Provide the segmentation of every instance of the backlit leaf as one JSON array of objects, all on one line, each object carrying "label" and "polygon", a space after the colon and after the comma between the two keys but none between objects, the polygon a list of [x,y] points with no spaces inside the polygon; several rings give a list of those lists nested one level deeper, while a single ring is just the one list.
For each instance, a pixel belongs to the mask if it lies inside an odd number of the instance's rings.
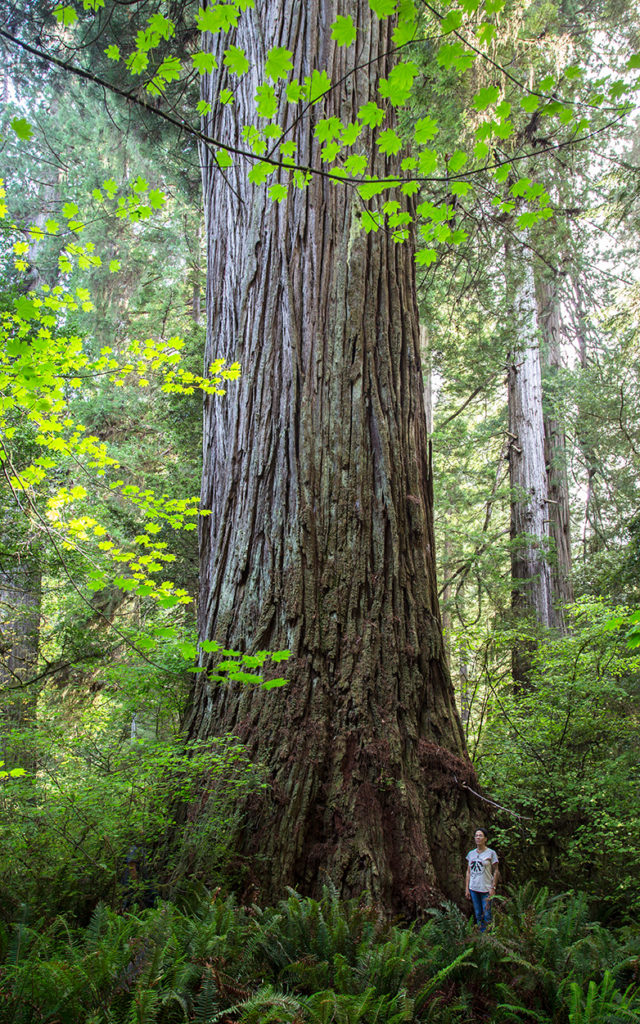
[{"label": "backlit leaf", "polygon": [[355,40],[357,35],[357,31],[351,16],[343,16],[339,15],[336,19],[332,26],[331,38],[334,39],[339,46],[350,46]]},{"label": "backlit leaf", "polygon": [[284,47],[275,47],[269,51],[265,65],[265,74],[274,81],[276,81],[281,78],[286,80],[293,67],[292,59],[293,53]]}]

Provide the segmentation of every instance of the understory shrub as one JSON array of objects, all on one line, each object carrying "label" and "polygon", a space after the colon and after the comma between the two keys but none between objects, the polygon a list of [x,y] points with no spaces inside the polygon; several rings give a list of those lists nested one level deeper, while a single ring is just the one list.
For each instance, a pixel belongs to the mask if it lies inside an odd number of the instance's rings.
[{"label": "understory shrub", "polygon": [[569,631],[562,635],[552,634],[539,641],[528,686],[515,691],[504,687],[495,695],[490,720],[482,733],[475,758],[481,781],[499,804],[517,814],[497,812],[490,836],[513,883],[531,879],[560,891],[581,888],[598,907],[601,920],[636,920],[640,909],[640,843],[640,743],[638,725],[640,710],[640,657],[636,648],[629,649],[628,635],[633,616],[625,609],[609,609],[603,602],[583,601],[567,610]]}]

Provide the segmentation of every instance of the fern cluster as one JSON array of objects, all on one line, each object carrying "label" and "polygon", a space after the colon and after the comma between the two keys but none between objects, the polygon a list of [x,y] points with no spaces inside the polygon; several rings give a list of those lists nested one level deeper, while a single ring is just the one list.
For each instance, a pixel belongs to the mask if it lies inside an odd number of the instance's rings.
[{"label": "fern cluster", "polygon": [[438,1024],[533,1021],[543,1024],[627,1024],[640,1018],[640,936],[627,930],[614,934],[591,919],[586,901],[580,896],[553,897],[530,886],[514,895],[500,912],[493,931],[481,937],[453,905],[430,912],[424,925],[409,927],[382,924],[371,909],[356,901],[344,903],[328,888],[320,900],[304,899],[293,892],[274,909],[243,908],[202,888],[184,894],[178,903],[164,903],[136,914],[118,914],[100,903],[86,928],[72,928],[60,917],[46,926],[23,919],[1,937],[4,964],[0,972],[0,1024],[183,1024],[400,1024],[405,1021]]}]

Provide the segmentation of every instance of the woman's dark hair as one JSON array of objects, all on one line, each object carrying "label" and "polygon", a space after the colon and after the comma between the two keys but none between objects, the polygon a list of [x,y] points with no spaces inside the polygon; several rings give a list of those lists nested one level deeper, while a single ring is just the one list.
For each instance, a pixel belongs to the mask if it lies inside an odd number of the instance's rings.
[{"label": "woman's dark hair", "polygon": [[480,831],[484,834],[485,838],[485,840],[488,840],[488,834],[486,830],[483,826],[480,826],[476,827],[475,832]]}]

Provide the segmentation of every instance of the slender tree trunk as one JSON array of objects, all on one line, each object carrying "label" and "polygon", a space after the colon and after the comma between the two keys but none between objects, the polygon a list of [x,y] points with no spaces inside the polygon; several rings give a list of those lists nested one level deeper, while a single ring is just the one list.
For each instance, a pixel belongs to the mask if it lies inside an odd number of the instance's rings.
[{"label": "slender tree trunk", "polygon": [[[553,618],[556,625],[563,626],[562,606],[573,601],[570,509],[566,454],[566,442],[564,426],[553,409],[551,402],[545,402],[543,397],[545,452],[547,478],[550,534],[553,545],[553,559],[551,567]],[[538,315],[542,338],[542,361],[544,376],[550,384],[562,366],[560,301],[558,276],[548,277],[537,271],[535,284]]]},{"label": "slender tree trunk", "polygon": [[433,433],[433,384],[432,357],[428,330],[425,325],[420,325],[420,342],[421,360],[424,386],[423,388],[425,415],[427,432],[429,436]]},{"label": "slender tree trunk", "polygon": [[[279,206],[248,184],[243,164],[228,171],[229,188],[210,153],[202,153],[209,247],[207,298],[207,361],[219,354],[242,361],[243,375],[235,393],[205,404],[203,503],[213,514],[202,520],[200,634],[236,648],[290,648],[287,689],[270,693],[237,685],[215,688],[200,676],[188,729],[193,737],[234,731],[269,770],[270,787],[256,804],[244,836],[244,851],[253,855],[262,897],[274,897],[288,884],[312,893],[329,877],[345,896],[367,891],[389,912],[411,912],[446,895],[461,895],[461,857],[471,825],[468,784],[474,785],[444,655],[435,584],[432,505],[412,253],[409,245],[395,245],[384,232],[366,235],[359,230],[359,203],[352,192],[316,176],[304,191],[293,187]],[[238,28],[237,42],[258,67],[274,44],[293,50],[294,76],[301,80],[315,67],[325,68],[335,83],[348,71],[346,48],[335,48],[328,29],[341,9],[334,0],[278,1],[251,12]],[[351,4],[360,42],[356,62],[362,68],[290,130],[300,160],[321,166],[312,133],[316,119],[333,115],[353,120],[361,104],[372,99],[374,78],[389,73],[385,53],[392,49],[390,23],[373,19],[367,2]],[[235,104],[209,117],[208,131],[240,144],[239,126],[250,122],[258,79],[249,72],[235,91]],[[215,72],[206,82],[204,98],[213,103],[223,82]],[[378,157],[377,173],[392,173],[394,164]]]},{"label": "slender tree trunk", "polygon": [[[577,425],[577,440],[583,456],[587,477],[582,533],[581,539],[582,543],[583,561],[586,562],[592,551],[598,549],[600,540],[597,527],[596,479],[598,466],[594,450],[588,438],[588,431],[582,430],[582,420],[579,409]],[[586,370],[588,366],[588,328],[581,285],[576,275],[572,275],[573,305],[573,325],[578,351],[581,369]]]},{"label": "slender tree trunk", "polygon": [[0,573],[0,718],[2,729],[2,757],[8,767],[32,767],[32,757],[21,748],[14,748],[11,738],[13,730],[23,731],[34,721],[37,703],[37,690],[30,682],[37,669],[38,659],[41,591],[41,578],[39,568],[29,560],[19,561],[12,556],[12,565],[4,558]]},{"label": "slender tree trunk", "polygon": [[[512,606],[516,616],[531,620],[544,627],[553,625],[553,611],[549,557],[548,499],[545,455],[540,354],[536,305],[532,267],[526,261],[515,292],[514,311],[514,328],[517,333],[508,369],[509,453],[511,495],[511,562],[513,593]],[[513,650],[513,675],[517,683],[525,683],[530,669],[531,645],[524,643]]]}]

